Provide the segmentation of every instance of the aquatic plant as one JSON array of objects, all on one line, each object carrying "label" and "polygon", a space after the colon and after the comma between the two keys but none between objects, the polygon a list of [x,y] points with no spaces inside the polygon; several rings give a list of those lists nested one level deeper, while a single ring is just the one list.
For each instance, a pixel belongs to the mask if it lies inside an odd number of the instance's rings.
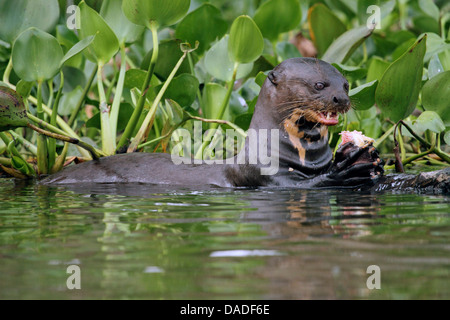
[{"label": "aquatic plant", "polygon": [[74,1],[76,5],[71,7],[64,0],[20,0],[14,1],[0,0],[0,96],[0,168],[10,175],[23,178],[45,175],[61,170],[65,163],[75,157],[82,161],[123,152],[170,152],[173,144],[170,138],[178,138],[177,128],[194,131],[193,120],[203,121],[206,132],[202,145],[195,145],[183,155],[201,158],[214,143],[214,129],[234,128],[243,137],[249,126],[259,91],[268,71],[286,58],[312,55],[331,63],[349,79],[353,109],[341,119],[340,124],[330,130],[330,145],[335,148],[339,143],[339,132],[358,130],[373,138],[390,168],[401,170],[408,164],[448,165],[450,136],[450,6],[444,1],[421,0],[413,3],[390,0],[354,1],[243,0],[230,6],[223,0],[208,2],[197,0],[132,0]]}]

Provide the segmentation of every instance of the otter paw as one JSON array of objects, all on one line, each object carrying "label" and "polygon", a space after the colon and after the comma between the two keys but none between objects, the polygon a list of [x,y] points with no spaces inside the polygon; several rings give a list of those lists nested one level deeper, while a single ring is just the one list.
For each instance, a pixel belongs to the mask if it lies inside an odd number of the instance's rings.
[{"label": "otter paw", "polygon": [[339,180],[359,177],[364,178],[376,178],[383,175],[384,171],[383,167],[384,163],[375,147],[370,143],[360,147],[351,142],[347,142],[339,147],[336,153],[334,162],[330,170],[331,176]]}]

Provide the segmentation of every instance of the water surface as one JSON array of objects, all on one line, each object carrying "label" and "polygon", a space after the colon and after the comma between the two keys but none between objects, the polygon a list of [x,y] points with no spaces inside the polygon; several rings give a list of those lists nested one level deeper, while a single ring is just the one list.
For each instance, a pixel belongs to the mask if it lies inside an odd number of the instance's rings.
[{"label": "water surface", "polygon": [[[211,189],[202,191],[134,185],[106,185],[51,188],[2,179],[0,185],[0,299],[299,299],[450,299],[450,209],[448,196],[395,193],[374,194],[346,191],[264,190],[245,190]],[[81,272],[81,290],[69,290],[66,284],[69,265],[79,265]],[[372,265],[380,267],[381,290],[367,288],[367,268]]]}]

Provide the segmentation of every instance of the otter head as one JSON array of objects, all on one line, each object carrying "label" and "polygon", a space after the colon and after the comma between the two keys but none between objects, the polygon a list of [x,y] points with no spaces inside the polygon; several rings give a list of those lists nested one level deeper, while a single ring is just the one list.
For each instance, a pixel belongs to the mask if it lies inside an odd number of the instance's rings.
[{"label": "otter head", "polygon": [[263,128],[270,129],[279,128],[283,131],[280,137],[280,155],[284,163],[289,163],[290,167],[305,172],[318,173],[328,167],[332,159],[332,154],[328,144],[328,127],[338,124],[340,114],[346,113],[350,108],[350,100],[348,95],[349,85],[344,76],[335,68],[326,62],[311,58],[293,58],[283,62],[270,72],[262,88],[252,121],[251,128]]},{"label": "otter head", "polygon": [[329,64],[320,60],[309,58],[295,58],[286,60],[269,73],[268,78],[269,86],[273,86],[271,92],[275,101],[272,106],[284,121],[289,121],[301,126],[305,122],[314,123],[327,126],[338,125],[339,115],[347,112],[350,108],[350,100],[348,95],[349,87],[348,81],[345,78],[338,70]]}]

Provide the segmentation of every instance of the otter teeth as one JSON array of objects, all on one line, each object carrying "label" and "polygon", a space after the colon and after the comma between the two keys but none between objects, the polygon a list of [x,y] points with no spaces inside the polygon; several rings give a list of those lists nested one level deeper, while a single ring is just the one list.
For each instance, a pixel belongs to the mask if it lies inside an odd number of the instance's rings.
[{"label": "otter teeth", "polygon": [[336,117],[336,113],[332,112],[328,112],[327,114],[326,112],[326,119],[329,120]]}]

